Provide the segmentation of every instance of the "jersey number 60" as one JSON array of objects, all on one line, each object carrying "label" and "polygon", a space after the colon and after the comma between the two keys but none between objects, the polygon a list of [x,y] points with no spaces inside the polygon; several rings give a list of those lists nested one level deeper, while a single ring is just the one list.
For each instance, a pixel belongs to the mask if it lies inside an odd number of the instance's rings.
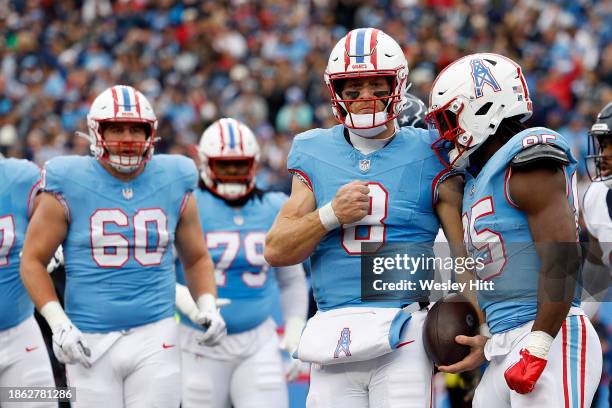
[{"label": "jersey number 60", "polygon": [[[132,219],[134,237],[132,244],[126,235],[117,232],[113,233],[105,232],[106,224],[113,224],[120,227],[129,227],[129,217],[121,209],[97,209],[90,218],[90,234],[92,254],[94,260],[99,267],[122,267],[129,259],[130,248],[133,248],[134,259],[143,266],[159,265],[161,261],[169,241],[169,237],[167,217],[163,210],[158,208],[137,210]],[[154,224],[157,231],[157,243],[149,249],[148,224]]]}]

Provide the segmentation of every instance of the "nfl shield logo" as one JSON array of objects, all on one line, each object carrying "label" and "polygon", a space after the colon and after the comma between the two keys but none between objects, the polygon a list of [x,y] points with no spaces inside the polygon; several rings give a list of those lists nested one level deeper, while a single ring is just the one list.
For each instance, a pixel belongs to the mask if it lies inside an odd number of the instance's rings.
[{"label": "nfl shield logo", "polygon": [[370,160],[365,159],[359,161],[359,167],[360,171],[364,173],[368,171],[370,168]]},{"label": "nfl shield logo", "polygon": [[133,195],[133,191],[131,188],[127,187],[122,189],[122,194],[125,199],[128,200],[132,199]]}]

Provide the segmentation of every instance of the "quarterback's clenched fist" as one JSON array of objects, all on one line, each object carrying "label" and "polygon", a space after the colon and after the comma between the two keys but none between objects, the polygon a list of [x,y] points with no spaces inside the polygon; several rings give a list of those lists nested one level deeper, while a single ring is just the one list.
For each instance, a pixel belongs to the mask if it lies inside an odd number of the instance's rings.
[{"label": "quarterback's clenched fist", "polygon": [[370,209],[370,190],[366,181],[354,181],[341,187],[337,192],[335,197],[332,201],[332,207],[339,222],[344,225],[351,224],[360,220],[366,216]]}]

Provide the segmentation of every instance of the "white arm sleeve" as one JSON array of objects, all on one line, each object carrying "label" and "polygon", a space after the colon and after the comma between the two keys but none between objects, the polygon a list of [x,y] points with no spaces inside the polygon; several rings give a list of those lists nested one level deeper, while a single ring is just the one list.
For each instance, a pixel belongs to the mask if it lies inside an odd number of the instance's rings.
[{"label": "white arm sleeve", "polygon": [[304,270],[301,264],[291,266],[275,268],[276,277],[279,284],[281,305],[284,320],[287,321],[289,317],[294,316],[304,319],[306,318],[308,307],[308,290]]},{"label": "white arm sleeve", "polygon": [[182,313],[187,316],[190,320],[194,321],[199,312],[197,305],[187,287],[183,285],[177,283],[176,286],[176,299],[175,297],[176,308]]}]

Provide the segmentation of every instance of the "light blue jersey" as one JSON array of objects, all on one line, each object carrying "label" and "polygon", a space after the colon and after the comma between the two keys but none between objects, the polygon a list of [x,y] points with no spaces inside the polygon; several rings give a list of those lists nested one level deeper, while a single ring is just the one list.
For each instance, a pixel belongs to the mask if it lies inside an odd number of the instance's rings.
[{"label": "light blue jersey", "polygon": [[[278,212],[288,197],[282,193],[265,193],[262,197],[253,196],[243,207],[230,207],[222,199],[203,189],[199,189],[195,192],[201,220],[209,251],[215,265],[216,281],[219,298],[229,298],[232,302],[220,310],[226,323],[229,334],[235,334],[254,328],[271,316],[276,300],[275,294],[276,280],[263,256],[266,233],[271,227]],[[177,261],[177,278],[180,283],[185,284],[182,266]],[[181,316],[181,322],[201,330],[185,316]]]},{"label": "light blue jersey", "polygon": [[478,278],[494,282],[494,290],[482,290],[477,293],[480,306],[485,313],[490,330],[493,334],[510,330],[535,319],[537,310],[536,298],[538,285],[540,261],[536,252],[526,215],[516,207],[509,194],[509,181],[511,174],[510,162],[518,153],[534,145],[545,143],[557,146],[563,150],[571,163],[564,167],[568,189],[568,200],[572,208],[576,209],[576,161],[573,157],[567,141],[559,134],[547,128],[537,127],[525,130],[516,135],[492,156],[475,179],[469,176],[465,186],[463,204],[463,218],[465,238],[468,250],[474,258],[481,257],[487,262],[485,268],[478,272]]},{"label": "light blue jersey", "polygon": [[[329,129],[315,129],[296,136],[288,158],[288,170],[303,179],[314,194],[319,208],[332,200],[340,187],[354,180],[368,181],[371,199],[371,212],[356,225],[346,225],[326,234],[310,257],[312,271],[311,278],[315,298],[319,309],[324,311],[346,306],[399,307],[415,300],[422,294],[414,291],[415,298],[404,301],[361,302],[361,243],[368,243],[380,248],[387,244],[420,243],[426,256],[433,256],[432,246],[440,225],[433,207],[437,186],[447,173],[431,148],[431,140],[427,131],[408,127],[400,129],[392,140],[384,147],[367,155],[362,154],[349,143],[344,133],[344,126],[339,125]],[[430,271],[421,271],[406,277],[415,281],[431,278]]]},{"label": "light blue jersey", "polygon": [[34,310],[33,304],[21,281],[19,272],[20,258],[33,200],[39,185],[40,172],[37,166],[25,160],[7,159],[0,159],[0,330],[8,329],[17,325],[33,314]]},{"label": "light blue jersey", "polygon": [[132,180],[125,182],[119,180],[106,171],[98,161],[91,157],[67,156],[52,159],[45,164],[44,190],[55,194],[64,205],[68,220],[68,230],[63,246],[66,274],[65,310],[72,321],[84,332],[107,332],[132,328],[173,316],[175,299],[175,282],[172,249],[175,232],[186,197],[195,188],[198,175],[194,162],[182,156],[156,155],[147,163],[143,172]]}]

